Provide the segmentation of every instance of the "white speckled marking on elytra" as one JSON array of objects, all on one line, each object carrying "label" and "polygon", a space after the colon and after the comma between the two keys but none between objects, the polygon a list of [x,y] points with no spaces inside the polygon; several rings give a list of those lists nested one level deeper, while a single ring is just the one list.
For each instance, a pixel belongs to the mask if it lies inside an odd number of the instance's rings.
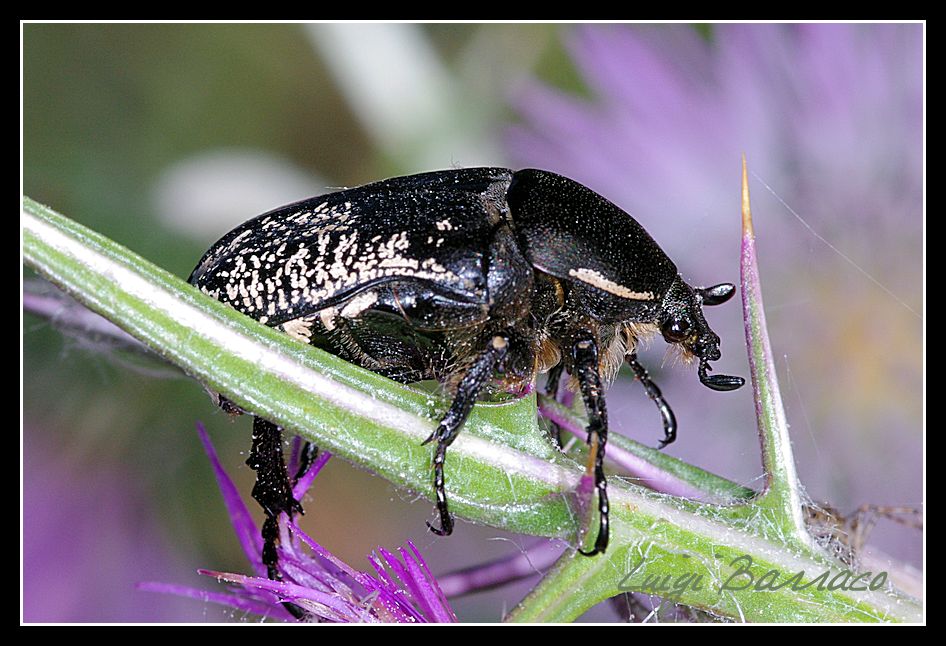
[{"label": "white speckled marking on elytra", "polygon": [[594,270],[585,268],[569,269],[569,275],[581,281],[614,295],[633,300],[654,300],[654,293],[649,291],[643,292],[636,292],[620,284],[608,279],[598,272]]},{"label": "white speckled marking on elytra", "polygon": [[[405,230],[388,236],[376,235],[365,241],[344,222],[359,218],[349,202],[333,208],[323,203],[313,209],[294,212],[281,221],[273,219],[264,223],[268,229],[272,224],[279,228],[267,233],[265,240],[259,241],[241,234],[239,249],[231,242],[223,253],[214,254],[219,261],[215,271],[218,281],[214,289],[204,291],[215,298],[238,305],[240,309],[251,316],[263,312],[268,316],[280,313],[302,312],[307,304],[316,304],[341,291],[382,278],[402,276],[447,283],[459,283],[462,279],[433,258],[410,253],[411,242]],[[453,228],[448,219],[437,223],[438,230],[449,230]],[[356,313],[365,309],[357,304],[347,311]],[[436,247],[444,242],[441,238],[436,240]]]}]

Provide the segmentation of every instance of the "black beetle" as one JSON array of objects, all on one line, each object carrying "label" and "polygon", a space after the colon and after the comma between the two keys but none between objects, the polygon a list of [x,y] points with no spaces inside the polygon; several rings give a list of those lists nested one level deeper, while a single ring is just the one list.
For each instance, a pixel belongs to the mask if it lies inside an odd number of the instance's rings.
[{"label": "black beetle", "polygon": [[[659,331],[667,342],[681,347],[685,358],[698,360],[700,382],[715,390],[734,390],[745,383],[741,377],[708,374],[709,362],[719,359],[719,337],[708,327],[701,306],[725,303],[736,291],[732,283],[693,289],[678,275],[677,268],[636,220],[589,188],[557,174],[535,169],[474,168],[438,171],[390,179],[297,202],[256,217],[227,234],[207,251],[188,280],[204,292],[265,324],[403,383],[436,378],[454,398],[428,442],[436,440],[434,482],[441,527],[428,526],[439,535],[449,535],[453,527],[444,487],[444,456],[478,397],[492,388],[516,393],[535,382],[537,373],[550,372],[548,390],[555,392],[563,369],[580,390],[589,418],[589,441],[596,436],[595,475],[599,504],[599,534],[589,555],[604,552],[608,543],[608,503],[603,465],[608,426],[602,388],[626,359],[664,417],[664,446],[674,440],[677,426],[672,411],[635,356],[639,338]],[[277,515],[298,511],[283,458],[280,428],[256,417],[250,464],[258,473],[253,495],[266,511],[264,561],[276,579]]]}]

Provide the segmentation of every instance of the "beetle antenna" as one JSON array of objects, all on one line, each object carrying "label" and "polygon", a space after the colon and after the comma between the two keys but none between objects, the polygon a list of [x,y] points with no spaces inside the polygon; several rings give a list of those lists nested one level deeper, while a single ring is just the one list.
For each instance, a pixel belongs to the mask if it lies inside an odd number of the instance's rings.
[{"label": "beetle antenna", "polygon": [[694,290],[701,298],[702,304],[708,306],[713,306],[722,304],[728,301],[735,293],[735,286],[731,283],[723,283],[711,287],[701,288],[697,288]]},{"label": "beetle antenna", "polygon": [[737,389],[743,386],[745,382],[744,378],[738,376],[726,375],[715,375],[711,376],[707,375],[707,371],[712,369],[707,360],[701,360],[699,366],[698,372],[699,378],[702,384],[716,391],[729,391]]}]

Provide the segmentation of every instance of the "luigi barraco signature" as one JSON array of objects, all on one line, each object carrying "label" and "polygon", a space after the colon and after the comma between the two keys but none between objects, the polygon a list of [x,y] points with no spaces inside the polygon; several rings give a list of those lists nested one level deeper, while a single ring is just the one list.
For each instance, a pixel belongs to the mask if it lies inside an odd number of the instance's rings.
[{"label": "luigi barraco signature", "polygon": [[704,581],[704,575],[691,572],[682,572],[676,575],[655,576],[640,572],[647,559],[643,559],[617,584],[620,590],[662,595],[715,588],[717,592],[736,591],[772,592],[788,588],[794,591],[813,589],[821,591],[873,591],[885,587],[888,573],[882,571],[875,574],[869,571],[858,573],[846,569],[834,572],[826,570],[811,578],[803,570],[787,575],[777,570],[770,570],[760,575],[752,572],[753,560],[750,555],[742,555],[732,560],[729,565],[735,571],[719,585],[710,585]]}]

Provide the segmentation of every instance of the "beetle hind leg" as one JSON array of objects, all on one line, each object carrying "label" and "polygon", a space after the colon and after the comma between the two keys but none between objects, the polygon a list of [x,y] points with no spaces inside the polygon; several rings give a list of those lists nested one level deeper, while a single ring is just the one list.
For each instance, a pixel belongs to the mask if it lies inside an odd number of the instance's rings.
[{"label": "beetle hind leg", "polygon": [[285,512],[291,517],[295,512],[302,512],[302,506],[292,495],[292,487],[283,453],[281,429],[276,425],[260,417],[254,417],[252,450],[246,464],[258,473],[252,492],[252,497],[260,504],[267,516],[263,531],[265,540],[263,552],[263,561],[267,568],[271,579],[278,577],[276,549],[278,542],[278,533],[276,522],[280,513]]},{"label": "beetle hind leg", "polygon": [[[291,518],[295,512],[303,513],[302,505],[293,497],[292,485],[283,453],[283,439],[280,427],[260,417],[254,417],[252,450],[246,464],[258,474],[251,496],[260,504],[266,515],[261,532],[263,540],[262,559],[269,579],[279,581],[284,580],[278,566],[278,549],[280,538],[278,519],[280,514],[284,512]],[[310,466],[317,450],[311,443],[306,442],[300,456],[300,469],[296,479]],[[296,604],[284,602],[284,607],[299,620],[305,618],[308,614]]]},{"label": "beetle hind leg", "polygon": [[436,502],[441,524],[438,528],[428,521],[428,528],[434,533],[440,536],[446,536],[452,533],[454,522],[449,512],[445,488],[444,463],[447,449],[454,440],[476,401],[481,390],[491,378],[508,351],[509,340],[507,336],[497,335],[492,338],[486,350],[480,354],[459,382],[456,395],[449,409],[439,423],[437,428],[422,444],[436,440],[437,444],[433,461]]}]

